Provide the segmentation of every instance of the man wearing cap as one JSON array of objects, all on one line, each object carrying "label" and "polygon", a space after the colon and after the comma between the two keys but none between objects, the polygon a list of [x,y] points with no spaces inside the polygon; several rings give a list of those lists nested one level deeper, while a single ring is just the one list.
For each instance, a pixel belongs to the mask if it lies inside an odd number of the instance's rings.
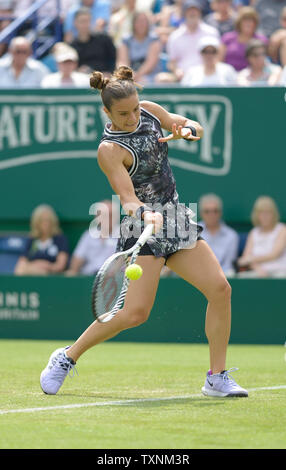
[{"label": "man wearing cap", "polygon": [[70,87],[68,88],[76,87],[80,88],[89,87],[89,77],[87,74],[76,71],[78,64],[78,55],[76,50],[69,46],[61,43],[60,47],[56,49],[54,54],[57,64],[59,71],[48,75],[43,79],[41,84],[42,88],[55,88]]},{"label": "man wearing cap", "polygon": [[198,48],[199,41],[206,36],[212,36],[218,38],[220,37],[218,30],[202,21],[202,10],[200,2],[197,0],[186,0],[183,6],[183,14],[185,19],[185,23],[181,25],[178,29],[171,34],[167,42],[167,53],[170,61],[169,66],[170,70],[174,73],[177,81],[180,81],[188,69],[192,66],[199,65],[202,61]]},{"label": "man wearing cap", "polygon": [[211,37],[206,36],[201,38],[199,42],[198,48],[202,58],[202,64],[191,67],[185,74],[181,83],[184,86],[232,86],[236,85],[237,77],[237,73],[232,66],[219,61],[219,48],[220,42],[216,37],[210,36]]}]

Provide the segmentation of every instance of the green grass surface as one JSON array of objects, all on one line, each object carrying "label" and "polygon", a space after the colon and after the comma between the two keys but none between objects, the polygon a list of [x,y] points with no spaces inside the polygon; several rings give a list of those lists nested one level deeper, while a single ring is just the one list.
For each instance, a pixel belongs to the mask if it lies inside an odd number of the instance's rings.
[{"label": "green grass surface", "polygon": [[[285,350],[284,346],[229,345],[227,367],[238,366],[239,370],[232,375],[240,385],[250,390],[248,398],[216,399],[202,396],[201,390],[208,367],[208,345],[168,344],[150,344],[107,342],[87,352],[77,363],[78,375],[72,379],[68,377],[57,396],[48,396],[42,393],[39,384],[39,376],[53,350],[66,344],[57,342],[41,341],[22,341],[0,340],[1,369],[0,392],[0,449],[7,449],[133,449],[241,449],[286,449],[286,389],[264,390],[260,388],[286,385],[286,373]],[[102,402],[104,406],[89,406],[80,408],[48,409],[49,407],[76,404],[92,404]],[[26,412],[2,414],[2,411],[41,407],[48,408],[42,411],[37,410]],[[158,398],[172,398],[165,400],[152,400]],[[113,405],[107,402],[121,402]]]}]

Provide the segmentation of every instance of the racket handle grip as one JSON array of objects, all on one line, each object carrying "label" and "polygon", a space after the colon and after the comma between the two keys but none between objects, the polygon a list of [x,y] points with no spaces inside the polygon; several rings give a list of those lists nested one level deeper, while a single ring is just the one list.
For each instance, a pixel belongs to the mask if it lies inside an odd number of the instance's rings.
[{"label": "racket handle grip", "polygon": [[143,245],[146,243],[146,242],[151,236],[153,232],[154,228],[154,224],[148,224],[141,235],[140,236],[138,240],[138,244]]}]

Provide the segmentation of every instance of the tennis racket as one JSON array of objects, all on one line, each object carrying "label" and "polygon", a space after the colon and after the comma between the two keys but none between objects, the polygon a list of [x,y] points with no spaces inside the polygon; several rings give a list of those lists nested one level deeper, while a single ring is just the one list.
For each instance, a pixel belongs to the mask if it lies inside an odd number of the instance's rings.
[{"label": "tennis racket", "polygon": [[125,275],[125,271],[127,267],[135,262],[141,248],[152,235],[154,228],[154,224],[148,224],[133,247],[125,251],[116,253],[108,258],[104,263],[98,272],[95,278],[92,289],[92,311],[95,318],[100,322],[106,322],[111,320],[122,306],[128,289],[130,280]]}]

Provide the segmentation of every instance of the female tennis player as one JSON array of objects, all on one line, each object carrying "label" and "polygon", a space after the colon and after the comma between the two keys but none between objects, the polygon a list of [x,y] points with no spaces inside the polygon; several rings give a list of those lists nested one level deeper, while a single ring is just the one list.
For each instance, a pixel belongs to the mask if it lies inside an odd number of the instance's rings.
[{"label": "female tennis player", "polygon": [[[122,331],[139,325],[147,320],[154,302],[162,268],[165,264],[179,276],[197,288],[208,300],[205,325],[205,330],[209,345],[210,365],[202,391],[206,395],[222,397],[248,396],[248,392],[235,382],[226,368],[226,355],[230,332],[231,316],[231,288],[214,254],[207,244],[200,236],[202,228],[190,220],[190,209],[186,208],[184,215],[184,225],[189,220],[188,245],[185,237],[177,235],[181,230],[176,231],[176,236],[156,238],[164,224],[164,217],[160,211],[153,208],[170,204],[176,207],[179,203],[175,180],[168,159],[168,141],[182,138],[192,141],[199,140],[203,135],[203,130],[200,124],[185,117],[167,112],[164,108],[153,102],[145,101],[139,102],[137,87],[133,77],[133,70],[121,65],[110,78],[105,78],[102,73],[94,71],[90,79],[91,87],[100,90],[104,109],[110,121],[106,124],[98,151],[98,162],[101,169],[108,179],[112,189],[119,196],[123,208],[127,214],[121,224],[121,237],[117,246],[120,251],[130,248],[136,241],[136,237],[131,234],[134,221],[140,219],[146,224],[153,223],[155,227],[155,240],[149,241],[141,248],[136,262],[143,268],[143,275],[139,280],[130,283],[123,308],[109,321],[105,323],[95,320],[73,345],[58,349],[51,355],[47,367],[43,370],[40,380],[42,390],[48,394],[57,394],[67,374],[71,371],[82,354],[93,346],[113,337]],[[171,220],[170,225],[175,224],[179,230],[183,221]],[[162,129],[168,130],[169,134],[164,137]]]}]

